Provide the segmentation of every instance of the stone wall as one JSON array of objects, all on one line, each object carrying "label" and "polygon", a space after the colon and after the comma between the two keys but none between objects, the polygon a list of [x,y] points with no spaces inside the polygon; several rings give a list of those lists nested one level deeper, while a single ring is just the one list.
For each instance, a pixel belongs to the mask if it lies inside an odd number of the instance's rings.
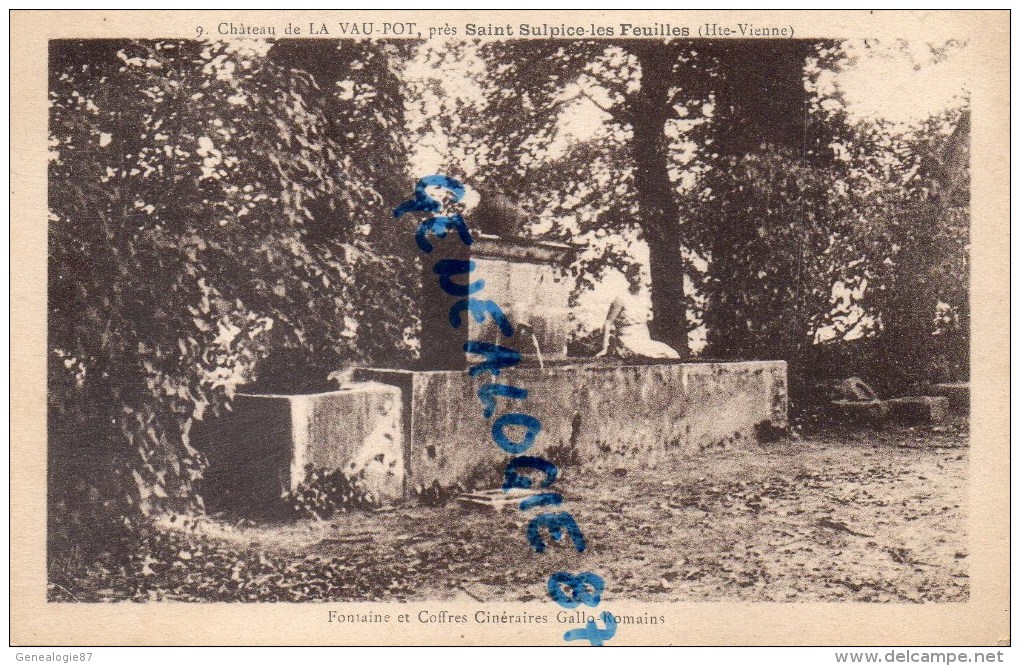
[{"label": "stone wall", "polygon": [[[768,424],[771,430],[787,429],[787,393],[785,361],[619,365],[585,364],[538,368],[515,368],[505,371],[500,380],[529,390],[528,399],[519,402],[500,399],[498,413],[520,411],[540,418],[543,429],[530,453],[564,461],[577,460],[612,468],[656,465],[702,451],[754,441],[761,425]],[[407,487],[451,484],[501,469],[509,457],[493,443],[490,431],[492,420],[484,418],[476,390],[491,378],[474,379],[465,372],[446,371],[422,372],[364,370],[361,376],[401,387],[403,400],[407,463]]]},{"label": "stone wall", "polygon": [[[491,441],[492,419],[485,419],[476,392],[491,377],[473,378],[465,371],[412,371],[364,369],[357,372],[358,381],[339,391],[308,395],[240,395],[233,416],[219,420],[212,430],[210,481],[228,490],[228,504],[238,508],[279,500],[280,493],[305,481],[308,470],[338,471],[361,476],[360,484],[382,501],[398,500],[419,488],[477,483],[497,487],[508,456]],[[530,391],[525,401],[497,400],[497,415],[515,410],[541,419],[542,430],[529,454],[544,456],[564,466],[582,463],[608,469],[677,464],[691,454],[754,442],[760,433],[787,429],[787,390],[785,361],[719,363],[666,363],[623,365],[560,362],[545,368],[515,367],[504,371],[501,381]]]}]

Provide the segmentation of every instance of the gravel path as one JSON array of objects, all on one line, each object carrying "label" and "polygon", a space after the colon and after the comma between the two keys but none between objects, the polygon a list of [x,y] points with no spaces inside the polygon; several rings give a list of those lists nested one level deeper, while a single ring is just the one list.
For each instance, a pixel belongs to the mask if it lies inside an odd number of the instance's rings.
[{"label": "gravel path", "polygon": [[967,432],[951,428],[832,433],[680,459],[674,465],[645,470],[567,469],[555,485],[587,537],[589,550],[579,555],[566,540],[537,555],[527,546],[525,514],[464,508],[453,502],[441,507],[403,506],[387,512],[341,514],[329,520],[237,527],[212,519],[159,531],[146,539],[130,569],[112,572],[97,564],[87,575],[54,577],[50,599],[113,600],[430,600],[525,601],[544,596],[545,581],[554,570],[595,571],[607,581],[604,598],[661,601],[821,601],[898,602],[965,601],[969,596],[966,528]]}]

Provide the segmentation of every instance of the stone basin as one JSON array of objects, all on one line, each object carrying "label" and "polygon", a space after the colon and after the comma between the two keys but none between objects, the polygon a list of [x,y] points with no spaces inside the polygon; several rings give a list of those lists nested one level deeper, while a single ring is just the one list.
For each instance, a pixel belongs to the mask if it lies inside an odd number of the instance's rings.
[{"label": "stone basin", "polygon": [[[491,441],[492,419],[484,418],[477,388],[493,379],[487,374],[476,379],[463,370],[411,370],[359,369],[352,384],[338,391],[304,395],[239,395],[233,416],[219,420],[215,432],[213,479],[231,489],[230,504],[239,505],[276,501],[283,492],[297,488],[312,470],[358,474],[380,502],[399,500],[422,488],[496,483],[509,457]],[[785,361],[713,362],[605,362],[592,359],[555,359],[543,369],[526,365],[505,369],[498,380],[529,390],[529,396],[520,402],[499,398],[497,414],[514,410],[540,418],[542,430],[529,454],[546,457],[567,469],[581,463],[609,469],[675,464],[695,454],[756,443],[759,432],[787,430],[787,382]]]}]

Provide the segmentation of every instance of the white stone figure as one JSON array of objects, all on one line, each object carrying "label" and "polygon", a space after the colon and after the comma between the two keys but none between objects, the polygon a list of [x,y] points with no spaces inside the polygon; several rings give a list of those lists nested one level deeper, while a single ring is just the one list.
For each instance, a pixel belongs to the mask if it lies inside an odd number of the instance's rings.
[{"label": "white stone figure", "polygon": [[601,349],[594,357],[598,358],[609,355],[612,335],[615,326],[618,347],[614,352],[622,358],[679,359],[681,355],[668,345],[652,339],[648,328],[651,312],[648,300],[641,297],[640,269],[633,265],[627,272],[629,286],[626,293],[615,297],[611,303],[603,328]]}]

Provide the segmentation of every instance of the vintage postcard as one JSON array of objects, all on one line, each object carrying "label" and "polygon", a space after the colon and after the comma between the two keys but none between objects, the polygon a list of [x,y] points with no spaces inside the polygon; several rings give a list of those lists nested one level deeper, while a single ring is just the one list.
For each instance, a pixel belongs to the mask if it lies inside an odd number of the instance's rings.
[{"label": "vintage postcard", "polygon": [[1009,646],[1008,253],[1009,12],[1003,11],[277,11],[15,11],[11,17],[12,164],[11,641],[14,645],[920,645]]}]

